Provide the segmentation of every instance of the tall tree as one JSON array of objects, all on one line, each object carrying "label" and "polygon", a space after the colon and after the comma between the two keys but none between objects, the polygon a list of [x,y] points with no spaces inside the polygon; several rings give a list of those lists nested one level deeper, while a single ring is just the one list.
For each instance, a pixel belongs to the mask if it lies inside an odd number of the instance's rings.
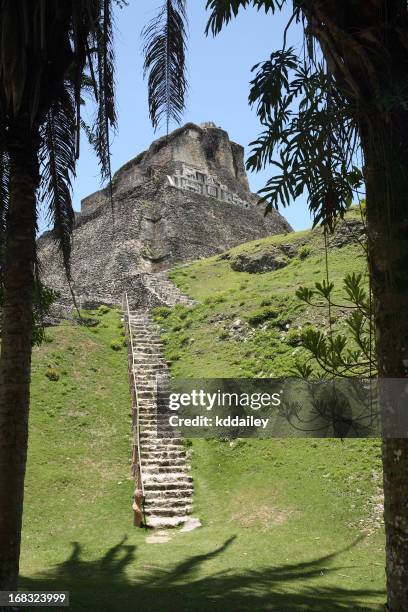
[{"label": "tall tree", "polygon": [[[125,0],[0,0],[0,295],[2,307],[0,377],[0,590],[13,590],[17,587],[28,433],[29,391],[34,312],[33,305],[38,267],[36,256],[36,235],[38,203],[45,202],[54,225],[54,235],[59,245],[67,275],[70,280],[71,235],[75,219],[71,199],[71,182],[79,154],[80,126],[84,129],[98,156],[102,179],[111,181],[109,131],[116,126],[114,81],[113,7],[128,5]],[[185,82],[176,83],[178,78],[183,79],[185,28],[184,0],[169,0],[161,17],[162,34],[151,27],[148,33],[151,43],[158,46],[146,63],[147,71],[158,60],[165,61],[166,86],[163,90],[158,86],[159,72],[152,76],[152,91],[157,87],[159,106],[153,111],[153,117],[160,117],[160,96],[164,95],[167,120],[179,117],[184,100]],[[94,123],[88,127],[81,118],[81,107],[85,94],[93,98],[96,110]]]},{"label": "tall tree", "polygon": [[[363,174],[366,190],[369,269],[374,301],[377,363],[380,378],[400,379],[408,376],[408,191],[408,6],[406,0],[254,0],[208,0],[207,5],[211,12],[207,30],[216,34],[243,8],[251,6],[273,12],[291,6],[290,18],[284,33],[282,47],[255,68],[256,73],[251,85],[250,101],[255,106],[265,130],[255,144],[248,167],[259,168],[270,162],[274,162],[279,172],[266,185],[263,195],[269,207],[287,202],[307,188],[309,192],[309,205],[316,219],[331,228],[346,209],[360,180],[354,160],[360,146],[363,154]],[[383,439],[383,451],[388,609],[394,612],[408,609],[408,438]],[[299,54],[286,45],[288,30],[292,23],[302,24],[305,38],[304,53]]]}]

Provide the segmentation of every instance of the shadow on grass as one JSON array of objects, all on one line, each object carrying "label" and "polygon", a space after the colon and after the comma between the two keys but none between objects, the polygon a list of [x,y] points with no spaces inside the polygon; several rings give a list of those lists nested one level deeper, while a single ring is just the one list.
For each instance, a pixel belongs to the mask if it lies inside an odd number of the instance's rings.
[{"label": "shadow on grass", "polygon": [[[184,561],[165,570],[157,568],[143,568],[143,559],[136,561],[135,546],[125,544],[126,538],[113,547],[99,560],[85,561],[81,559],[81,545],[75,541],[70,558],[51,570],[29,578],[21,576],[20,587],[29,590],[70,590],[70,611],[127,612],[136,610],[140,612],[203,612],[214,611],[266,610],[274,612],[311,610],[320,612],[355,611],[380,611],[384,607],[366,602],[384,595],[383,591],[364,589],[347,589],[339,587],[319,585],[319,578],[346,568],[332,565],[338,556],[356,544],[358,540],[345,549],[333,554],[319,557],[306,562],[266,567],[254,570],[240,571],[234,570],[234,554],[230,553],[231,567],[229,571],[204,575],[206,562],[225,552],[234,541],[235,537],[227,540],[222,546],[205,554],[193,555]],[[129,568],[139,572],[145,569],[146,575],[131,580]]]}]

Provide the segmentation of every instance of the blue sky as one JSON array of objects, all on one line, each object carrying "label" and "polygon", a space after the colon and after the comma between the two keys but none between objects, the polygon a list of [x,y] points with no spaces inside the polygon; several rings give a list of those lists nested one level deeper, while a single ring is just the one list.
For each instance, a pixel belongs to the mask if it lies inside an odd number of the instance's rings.
[{"label": "blue sky", "polygon": [[[206,0],[188,0],[189,28],[188,58],[189,88],[186,111],[182,123],[212,121],[227,131],[231,139],[243,145],[247,155],[250,151],[248,144],[257,136],[261,129],[254,110],[249,109],[247,101],[252,66],[268,57],[271,51],[281,45],[283,30],[288,17],[285,13],[273,15],[251,9],[243,11],[215,38],[205,36],[204,30],[208,15],[205,9]],[[119,129],[112,142],[112,166],[114,171],[130,159],[149,146],[154,139],[163,135],[165,127],[154,133],[148,115],[146,83],[142,76],[141,29],[156,13],[161,0],[130,0],[130,6],[116,11],[117,103]],[[80,210],[80,200],[101,187],[96,158],[83,137],[73,194],[75,210]],[[303,229],[312,225],[305,198],[300,198],[290,207],[281,211],[296,230]],[[262,187],[274,169],[268,167],[265,171],[249,174],[250,188],[255,191]],[[299,47],[302,43],[300,26],[291,27],[288,39],[289,44]],[[46,229],[43,221],[40,229]]]}]

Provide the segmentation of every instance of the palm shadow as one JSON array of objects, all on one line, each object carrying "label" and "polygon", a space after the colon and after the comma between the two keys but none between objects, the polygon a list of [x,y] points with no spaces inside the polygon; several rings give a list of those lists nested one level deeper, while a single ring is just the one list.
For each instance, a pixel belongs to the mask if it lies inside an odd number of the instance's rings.
[{"label": "palm shadow", "polygon": [[[226,552],[235,540],[235,535],[216,549],[203,554],[194,555],[164,570],[160,568],[143,568],[143,559],[136,563],[135,546],[125,544],[126,538],[110,549],[98,560],[86,561],[81,558],[82,548],[78,542],[72,543],[72,552],[68,559],[50,570],[29,578],[21,576],[20,587],[29,590],[70,590],[70,611],[126,612],[136,610],[140,612],[190,612],[262,610],[276,612],[298,612],[308,610],[317,612],[374,611],[384,610],[383,606],[371,602],[384,595],[384,591],[365,589],[347,589],[340,586],[324,586],[316,580],[321,575],[327,576],[346,567],[333,564],[339,555],[357,544],[358,540],[338,552],[298,563],[264,567],[256,570],[238,571],[233,569],[234,557],[231,551],[231,569],[227,572],[212,573],[203,577],[201,571],[207,562]],[[129,569],[135,570],[137,576],[132,579]],[[349,571],[360,568],[348,567]]]}]

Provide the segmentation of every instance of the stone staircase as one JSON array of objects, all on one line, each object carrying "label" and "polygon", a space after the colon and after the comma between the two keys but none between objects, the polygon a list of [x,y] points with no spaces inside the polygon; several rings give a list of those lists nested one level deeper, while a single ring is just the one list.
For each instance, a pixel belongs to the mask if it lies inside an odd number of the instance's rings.
[{"label": "stone staircase", "polygon": [[147,525],[153,527],[174,527],[187,522],[192,508],[193,486],[192,478],[189,473],[189,466],[183,441],[178,432],[169,426],[165,416],[158,411],[157,376],[161,379],[160,390],[164,381],[169,381],[169,369],[163,353],[163,346],[156,327],[150,320],[148,312],[134,311],[129,314],[129,325],[132,343],[131,347],[132,365],[136,384],[139,413],[141,467],[145,494],[145,513]]}]

